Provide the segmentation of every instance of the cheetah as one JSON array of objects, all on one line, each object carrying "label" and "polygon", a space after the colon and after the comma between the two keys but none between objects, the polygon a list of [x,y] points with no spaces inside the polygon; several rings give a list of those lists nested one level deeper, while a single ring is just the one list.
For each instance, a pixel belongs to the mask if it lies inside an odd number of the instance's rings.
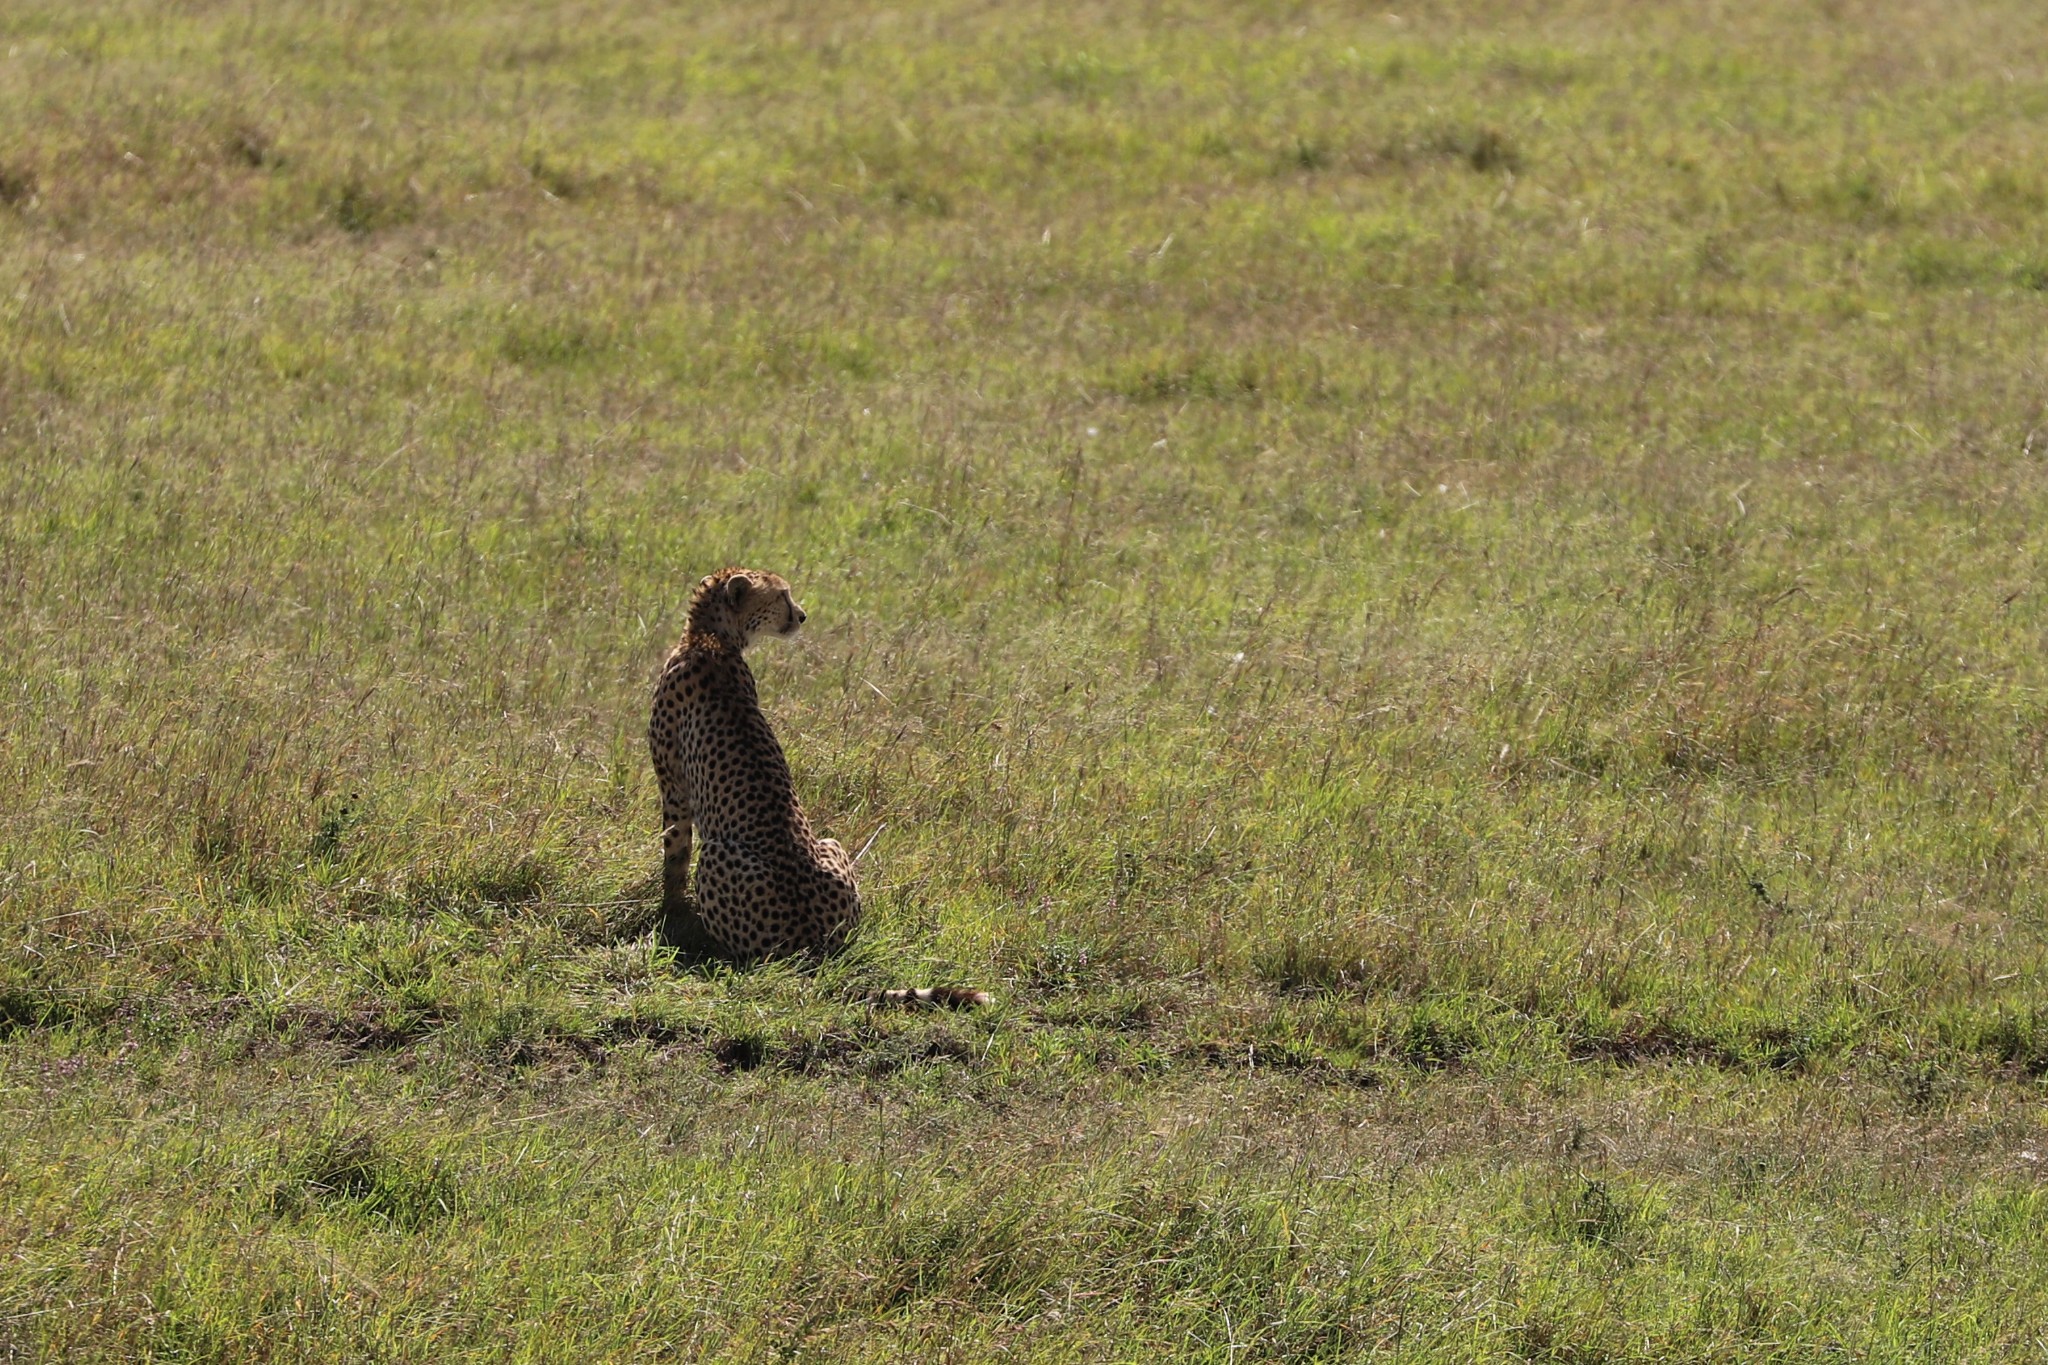
[{"label": "cheetah", "polygon": [[[854,863],[838,841],[815,835],[795,795],[786,757],[759,705],[754,677],[742,654],[758,640],[795,638],[807,618],[785,578],[772,573],[729,567],[699,581],[690,599],[684,634],[661,670],[648,735],[663,808],[663,915],[689,938],[696,929],[729,956],[748,958],[830,952],[842,946],[861,913]],[[955,987],[883,992],[884,1002],[965,1005],[988,1003],[987,995]],[[686,902],[693,837],[703,846],[697,862],[694,917]]]}]

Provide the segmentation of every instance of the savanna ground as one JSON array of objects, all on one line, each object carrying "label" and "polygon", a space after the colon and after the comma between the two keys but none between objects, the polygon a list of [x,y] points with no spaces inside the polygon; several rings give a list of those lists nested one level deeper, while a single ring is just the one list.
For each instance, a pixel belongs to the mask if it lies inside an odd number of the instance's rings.
[{"label": "savanna ground", "polygon": [[[9,2],[0,21],[0,1338],[8,1360],[816,1359],[2015,1360],[2048,1355],[2048,859],[2041,810],[2048,741],[2048,29],[2027,0],[1927,2],[1030,5]],[[802,643],[756,656],[763,693],[818,823],[866,855],[866,934],[830,963],[736,970],[680,961],[651,934],[656,800],[641,738],[650,684],[693,578],[728,561],[786,572],[813,616]],[[986,985],[999,1004],[963,1015],[877,1011],[872,990],[931,981]]]}]

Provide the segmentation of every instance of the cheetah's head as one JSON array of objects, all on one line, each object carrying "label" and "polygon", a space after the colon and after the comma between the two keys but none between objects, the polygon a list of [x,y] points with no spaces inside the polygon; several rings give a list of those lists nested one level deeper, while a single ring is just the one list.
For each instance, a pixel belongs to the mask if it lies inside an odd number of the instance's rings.
[{"label": "cheetah's head", "polygon": [[733,634],[744,648],[763,638],[791,639],[797,635],[806,618],[787,581],[777,574],[750,570],[729,570],[704,580],[699,593],[707,590],[716,603],[724,608]]}]

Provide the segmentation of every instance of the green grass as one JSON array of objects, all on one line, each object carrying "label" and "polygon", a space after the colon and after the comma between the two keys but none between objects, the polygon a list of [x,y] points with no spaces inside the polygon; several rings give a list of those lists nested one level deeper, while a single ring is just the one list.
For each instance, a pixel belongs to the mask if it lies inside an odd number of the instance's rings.
[{"label": "green grass", "polygon": [[[1276,5],[260,5],[14,2],[0,14],[0,1285],[0,1355],[18,1360],[717,1359],[2014,1361],[2048,1354],[2048,850],[2041,811],[2048,772],[2048,32],[2022,3]],[[836,960],[738,970],[680,962],[653,942],[656,799],[642,739],[651,681],[696,576],[732,561],[786,573],[812,616],[804,641],[755,665],[814,819],[865,857],[866,928]],[[999,1003],[968,1015],[877,1011],[880,987],[982,985]]]}]

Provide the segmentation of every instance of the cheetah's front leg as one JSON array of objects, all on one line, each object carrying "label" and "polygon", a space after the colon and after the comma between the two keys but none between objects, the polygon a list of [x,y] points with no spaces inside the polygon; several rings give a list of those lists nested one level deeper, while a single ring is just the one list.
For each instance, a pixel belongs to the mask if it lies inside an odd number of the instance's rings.
[{"label": "cheetah's front leg", "polygon": [[689,866],[693,840],[692,823],[687,809],[677,809],[665,796],[663,803],[663,827],[662,900],[664,914],[673,913],[681,907],[687,894]]},{"label": "cheetah's front leg", "polygon": [[662,801],[662,938],[665,943],[691,951],[701,951],[708,938],[695,911],[687,898],[693,830],[692,814],[680,774],[672,756],[665,754],[658,738],[653,742],[654,764]]}]

